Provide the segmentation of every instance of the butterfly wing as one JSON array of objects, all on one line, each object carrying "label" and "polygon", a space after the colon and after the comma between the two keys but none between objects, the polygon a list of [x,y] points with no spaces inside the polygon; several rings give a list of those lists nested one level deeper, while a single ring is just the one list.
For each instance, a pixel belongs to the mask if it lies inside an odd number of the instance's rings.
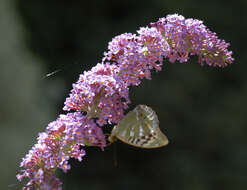
[{"label": "butterfly wing", "polygon": [[155,148],[167,145],[168,144],[168,140],[166,136],[160,131],[159,126],[159,121],[157,116],[155,112],[149,107],[145,105],[138,105],[134,110],[129,112],[119,123],[118,125],[113,128],[111,136],[113,136],[128,144],[138,147],[143,148]]}]

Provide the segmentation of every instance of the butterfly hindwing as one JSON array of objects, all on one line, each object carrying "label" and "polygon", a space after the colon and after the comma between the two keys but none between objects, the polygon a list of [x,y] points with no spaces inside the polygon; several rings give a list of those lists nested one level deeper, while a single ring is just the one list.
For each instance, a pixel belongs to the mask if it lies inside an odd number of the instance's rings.
[{"label": "butterfly hindwing", "polygon": [[113,128],[111,136],[113,136],[128,144],[138,147],[145,148],[155,148],[167,145],[168,144],[168,140],[166,136],[160,131],[158,118],[155,112],[149,107],[145,105],[138,105],[134,110],[129,112],[119,123],[118,125]]}]

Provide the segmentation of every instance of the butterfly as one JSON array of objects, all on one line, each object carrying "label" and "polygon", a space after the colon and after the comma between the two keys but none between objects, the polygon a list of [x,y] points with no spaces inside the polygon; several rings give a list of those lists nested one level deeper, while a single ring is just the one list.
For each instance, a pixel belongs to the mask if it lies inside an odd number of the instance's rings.
[{"label": "butterfly", "polygon": [[168,144],[168,140],[166,136],[162,133],[159,127],[159,121],[157,116],[154,110],[151,108],[145,105],[138,105],[135,109],[129,112],[112,130],[111,134],[108,139],[110,143],[112,143],[118,139],[125,143],[141,148],[156,148],[164,146]]}]

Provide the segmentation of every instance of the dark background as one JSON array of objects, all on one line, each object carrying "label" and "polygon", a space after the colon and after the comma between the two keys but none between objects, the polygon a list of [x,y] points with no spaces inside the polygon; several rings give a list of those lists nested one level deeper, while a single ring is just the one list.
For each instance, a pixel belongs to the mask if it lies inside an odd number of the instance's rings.
[{"label": "dark background", "polygon": [[[72,168],[66,175],[59,171],[57,174],[62,181],[64,190],[95,189],[107,190],[114,189],[139,189],[192,190],[245,189],[247,185],[247,120],[246,116],[247,98],[246,62],[247,58],[246,38],[247,0],[228,1],[218,0],[199,1],[195,0],[169,0],[135,1],[131,0],[119,1],[107,0],[82,1],[54,0],[0,0],[0,85],[1,89],[0,98],[0,117],[2,156],[2,173],[0,177],[1,185],[0,189],[21,189],[20,185],[15,179],[21,159],[35,143],[38,132],[44,131],[48,123],[54,120],[62,113],[63,102],[68,95],[72,84],[78,79],[79,74],[100,62],[109,41],[115,36],[125,32],[135,33],[138,28],[147,25],[168,14],[178,13],[187,18],[196,18],[204,21],[205,25],[218,34],[220,38],[230,42],[235,62],[224,69],[198,66],[196,56],[185,64],[176,63],[172,64],[165,59],[163,69],[160,73],[153,72],[151,81],[144,80],[140,86],[131,88],[131,109],[139,104],[145,104],[151,106],[158,114],[161,130],[168,136],[170,143],[167,147],[151,150],[139,149],[119,142],[107,148],[103,153],[100,149],[90,147],[86,149],[87,154],[81,163],[71,160]],[[45,78],[46,74],[58,70],[56,74]],[[114,168],[114,159],[119,164]]]}]

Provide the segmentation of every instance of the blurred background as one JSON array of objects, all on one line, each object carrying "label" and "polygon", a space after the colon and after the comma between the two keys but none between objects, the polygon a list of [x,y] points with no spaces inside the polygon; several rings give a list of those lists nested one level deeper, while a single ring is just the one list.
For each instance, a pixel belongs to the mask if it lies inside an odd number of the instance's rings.
[{"label": "blurred background", "polygon": [[[44,131],[48,123],[54,120],[62,113],[63,102],[70,92],[72,83],[78,79],[79,74],[100,62],[109,42],[115,36],[125,32],[135,33],[140,26],[145,26],[161,17],[175,13],[181,14],[187,18],[196,18],[204,21],[205,25],[218,34],[220,38],[230,42],[235,63],[223,69],[218,68],[202,67],[197,64],[197,58],[193,58],[186,64],[164,62],[163,71],[152,74],[152,81],[144,80],[140,86],[131,88],[132,108],[139,104],[145,104],[151,106],[158,114],[161,130],[168,136],[170,143],[167,147],[151,150],[140,149],[118,142],[113,146],[106,148],[104,152],[97,148],[86,148],[87,153],[82,163],[71,160],[72,168],[66,175],[58,170],[57,175],[63,182],[63,190],[78,190],[83,189],[98,190],[125,189],[132,190],[136,189],[193,190],[244,189],[247,185],[247,119],[246,115],[247,95],[246,63],[247,59],[246,36],[247,25],[246,21],[247,0],[230,1],[224,0],[209,0],[205,1],[191,0],[176,0],[108,1],[96,0],[92,1],[42,0],[0,0],[0,123],[1,163],[0,190],[21,189],[22,185],[14,177],[18,173],[21,160],[36,142],[38,133]],[[46,74],[58,70],[56,74],[45,78]],[[119,164],[114,168],[114,159]]]}]

